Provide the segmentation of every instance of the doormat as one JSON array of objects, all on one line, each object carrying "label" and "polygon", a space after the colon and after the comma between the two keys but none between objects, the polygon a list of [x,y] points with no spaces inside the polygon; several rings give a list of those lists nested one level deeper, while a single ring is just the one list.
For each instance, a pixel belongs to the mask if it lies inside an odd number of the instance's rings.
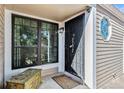
[{"label": "doormat", "polygon": [[79,85],[81,83],[79,83],[71,78],[65,75],[61,75],[52,77],[63,89],[71,89]]}]

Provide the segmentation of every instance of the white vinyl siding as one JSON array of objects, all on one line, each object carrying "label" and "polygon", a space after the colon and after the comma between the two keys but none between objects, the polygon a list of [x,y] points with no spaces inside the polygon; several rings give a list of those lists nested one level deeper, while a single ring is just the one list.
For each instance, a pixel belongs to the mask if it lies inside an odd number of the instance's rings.
[{"label": "white vinyl siding", "polygon": [[112,35],[110,39],[110,41],[105,41],[103,40],[99,30],[100,30],[100,20],[104,15],[101,13],[97,11],[96,16],[96,80],[97,88],[105,88],[106,84],[113,79],[114,79],[113,75],[116,75],[116,77],[120,76],[123,72],[123,32],[124,30],[121,25],[116,22],[110,18],[110,22],[112,26]]},{"label": "white vinyl siding", "polygon": [[3,52],[4,48],[4,5],[1,5],[0,3],[0,88],[2,88],[3,84],[3,65],[4,59],[3,61],[4,57],[3,54],[4,56],[4,50]]}]

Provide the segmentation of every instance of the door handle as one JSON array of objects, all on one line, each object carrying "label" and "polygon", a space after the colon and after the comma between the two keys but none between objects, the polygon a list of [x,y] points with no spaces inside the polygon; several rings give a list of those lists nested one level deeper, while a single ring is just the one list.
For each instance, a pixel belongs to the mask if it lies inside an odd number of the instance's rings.
[{"label": "door handle", "polygon": [[73,46],[74,45],[70,45],[69,48],[72,48]]},{"label": "door handle", "polygon": [[74,48],[75,44],[74,40],[75,38],[75,34],[73,34],[72,37],[72,44],[68,47],[72,48],[72,55],[74,52]]}]

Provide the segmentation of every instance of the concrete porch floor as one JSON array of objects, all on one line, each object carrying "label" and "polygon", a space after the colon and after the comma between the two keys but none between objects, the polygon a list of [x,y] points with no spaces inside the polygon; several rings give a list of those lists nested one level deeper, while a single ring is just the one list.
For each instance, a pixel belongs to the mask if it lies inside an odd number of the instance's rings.
[{"label": "concrete porch floor", "polygon": [[109,83],[108,83],[104,89],[124,89],[124,75],[123,75],[119,77],[114,79]]},{"label": "concrete porch floor", "polygon": [[[43,82],[39,88],[40,89],[62,89],[62,87],[57,84],[56,81],[53,80],[52,77],[60,74],[60,73],[56,74],[55,74],[43,77]],[[88,89],[86,85],[81,85],[81,84],[77,86],[72,89]]]}]

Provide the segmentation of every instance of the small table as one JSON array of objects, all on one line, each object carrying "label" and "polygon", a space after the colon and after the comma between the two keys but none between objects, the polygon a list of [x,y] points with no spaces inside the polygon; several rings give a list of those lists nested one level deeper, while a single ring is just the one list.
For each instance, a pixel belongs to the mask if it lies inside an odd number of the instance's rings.
[{"label": "small table", "polygon": [[10,89],[33,89],[38,88],[42,81],[40,80],[42,80],[41,75],[41,69],[29,69],[15,76],[14,77],[13,75],[11,79],[7,81],[7,88]]}]

